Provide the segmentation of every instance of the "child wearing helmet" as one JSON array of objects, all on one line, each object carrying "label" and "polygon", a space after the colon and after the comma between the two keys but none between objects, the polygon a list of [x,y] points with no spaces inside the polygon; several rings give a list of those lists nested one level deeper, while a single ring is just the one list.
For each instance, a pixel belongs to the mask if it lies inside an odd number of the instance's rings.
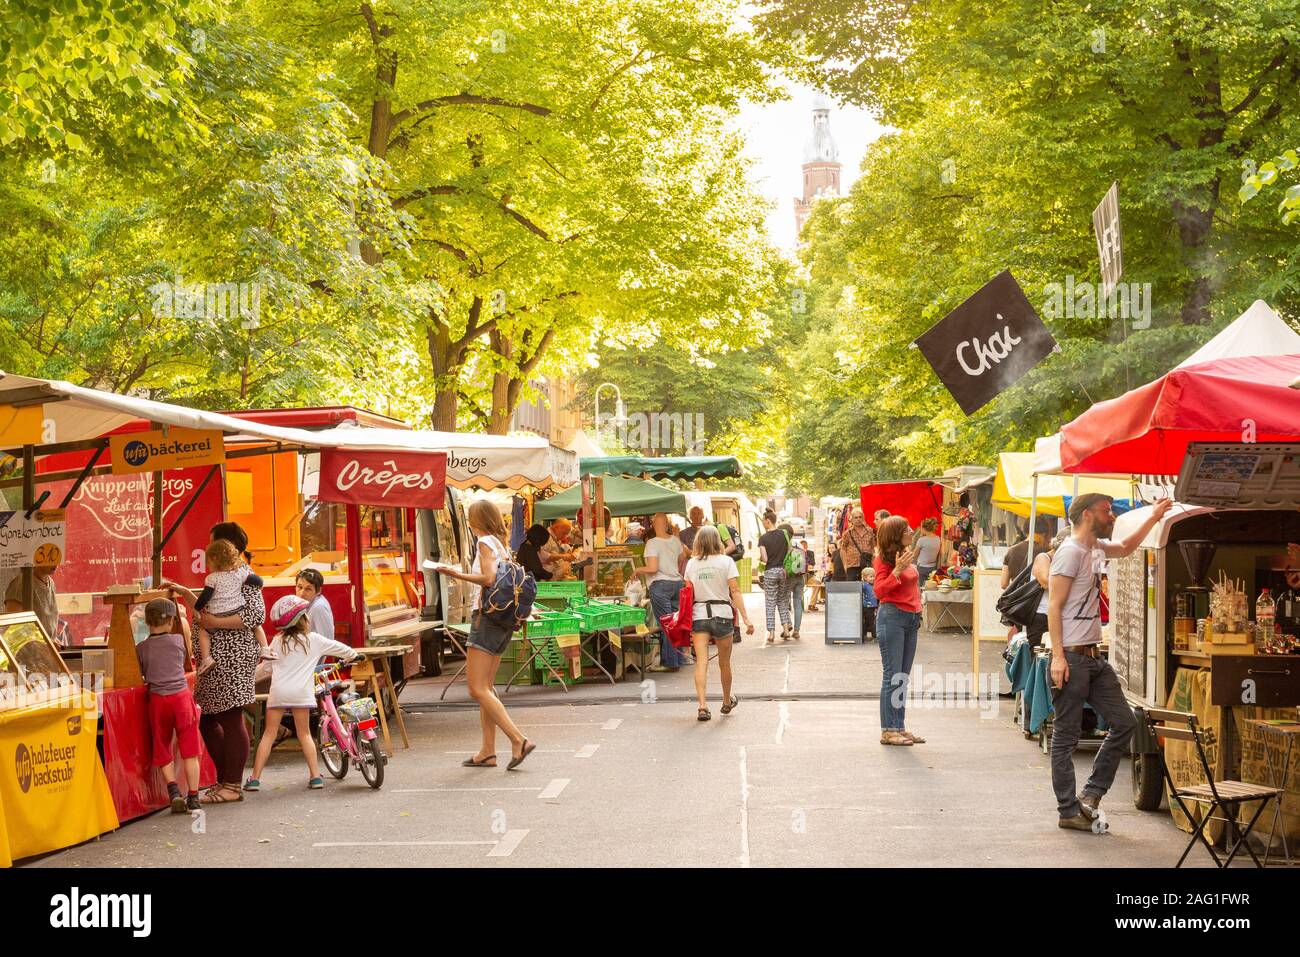
[{"label": "child wearing helmet", "polygon": [[357,654],[351,647],[311,631],[307,614],[310,604],[294,594],[280,597],[271,610],[270,623],[277,632],[270,645],[277,657],[270,661],[271,683],[266,708],[265,730],[259,742],[252,774],[243,786],[246,791],[260,791],[260,778],[274,743],[285,710],[292,715],[298,739],[309,769],[309,789],[323,788],[323,780],[319,773],[316,748],[310,732],[310,712],[316,705],[313,684],[313,672],[320,658],[327,655],[352,660]]}]

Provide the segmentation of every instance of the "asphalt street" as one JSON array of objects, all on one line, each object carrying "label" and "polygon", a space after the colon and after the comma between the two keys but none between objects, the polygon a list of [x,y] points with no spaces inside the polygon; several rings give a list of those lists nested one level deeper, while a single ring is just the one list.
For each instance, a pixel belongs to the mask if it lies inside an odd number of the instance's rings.
[{"label": "asphalt street", "polygon": [[[1165,811],[1144,814],[1133,807],[1127,761],[1104,804],[1112,828],[1105,836],[1059,830],[1046,756],[1013,725],[1011,701],[966,695],[910,701],[908,727],[929,740],[910,749],[878,745],[880,661],[877,647],[824,645],[821,613],[804,616],[803,640],[764,648],[756,635],[738,646],[734,659],[740,707],[723,717],[716,667],[710,673],[713,721],[697,722],[690,671],[619,683],[588,681],[566,693],[558,687],[514,688],[504,699],[539,750],[515,773],[503,770],[510,743],[500,739],[501,769],[464,769],[459,762],[477,748],[478,718],[460,682],[439,702],[445,678],[410,682],[401,698],[413,748],[393,754],[382,791],[370,790],[357,772],[309,792],[305,764],[292,742],[275,750],[261,792],[194,817],[157,813],[103,838],[29,863],[41,867],[153,866],[337,866],[356,861],[383,866],[928,866],[1172,866],[1186,842]],[[969,668],[970,638],[947,632],[922,635],[913,685],[922,687],[926,673],[963,673]],[[981,668],[993,676],[1002,670],[995,644],[985,645]],[[1075,758],[1081,783],[1093,753],[1082,748]],[[753,617],[761,617],[762,597],[747,598]],[[1190,865],[1209,864],[1208,854],[1192,855]]]}]

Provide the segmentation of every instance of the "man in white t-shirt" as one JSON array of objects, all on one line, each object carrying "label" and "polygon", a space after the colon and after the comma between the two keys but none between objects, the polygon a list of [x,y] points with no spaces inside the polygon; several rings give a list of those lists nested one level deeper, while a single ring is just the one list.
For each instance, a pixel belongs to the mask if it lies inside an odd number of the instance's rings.
[{"label": "man in white t-shirt", "polygon": [[[1119,543],[1105,539],[1116,523],[1110,496],[1087,492],[1073,499],[1068,513],[1074,533],[1058,547],[1051,564],[1047,615],[1052,647],[1050,674],[1054,711],[1051,756],[1052,781],[1057,800],[1060,828],[1091,831],[1101,798],[1109,790],[1137,723],[1112,667],[1100,655],[1101,636],[1100,605],[1102,563],[1107,559],[1125,557],[1133,552],[1170,507],[1170,499],[1157,501],[1144,523]],[[1107,722],[1107,735],[1095,759],[1089,778],[1081,794],[1076,794],[1073,756],[1081,731],[1082,712],[1086,703]]]}]

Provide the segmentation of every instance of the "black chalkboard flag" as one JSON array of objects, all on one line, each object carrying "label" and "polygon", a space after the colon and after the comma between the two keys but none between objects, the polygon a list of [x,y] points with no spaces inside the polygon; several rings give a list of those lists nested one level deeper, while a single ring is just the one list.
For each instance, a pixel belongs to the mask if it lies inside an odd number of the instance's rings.
[{"label": "black chalkboard flag", "polygon": [[1056,348],[1056,342],[1009,271],[1004,270],[917,339],[916,344],[965,414],[971,415],[1002,391],[1015,383]]}]

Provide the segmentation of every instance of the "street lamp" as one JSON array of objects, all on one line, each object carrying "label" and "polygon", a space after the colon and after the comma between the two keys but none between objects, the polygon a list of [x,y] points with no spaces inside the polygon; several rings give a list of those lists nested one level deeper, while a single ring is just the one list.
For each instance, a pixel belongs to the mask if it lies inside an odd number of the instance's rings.
[{"label": "street lamp", "polygon": [[606,382],[599,385],[595,391],[595,417],[596,439],[599,445],[601,424],[600,409],[600,396],[601,390],[608,388],[613,390],[616,396],[616,409],[611,421],[616,430],[626,425],[627,417],[625,408],[620,389],[616,384]]}]

